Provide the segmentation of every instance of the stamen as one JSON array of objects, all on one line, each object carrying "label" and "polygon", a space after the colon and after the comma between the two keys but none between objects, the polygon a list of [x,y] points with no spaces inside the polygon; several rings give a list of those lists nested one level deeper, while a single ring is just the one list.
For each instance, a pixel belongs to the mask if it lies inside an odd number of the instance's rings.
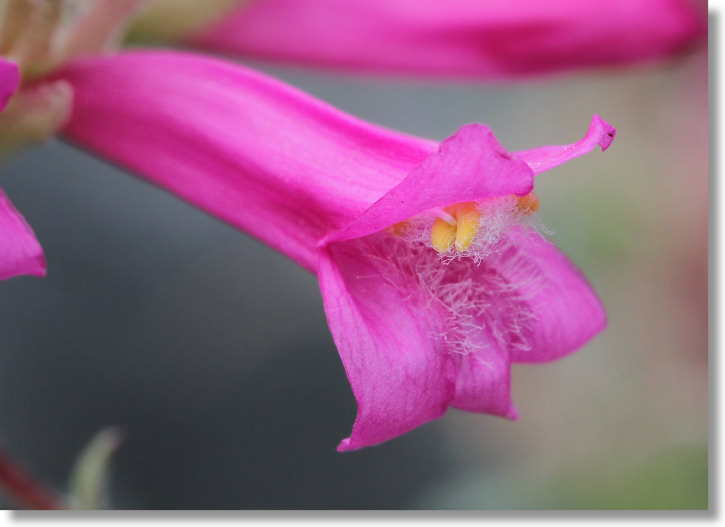
[{"label": "stamen", "polygon": [[528,217],[533,217],[539,206],[538,198],[532,192],[524,196],[506,195],[475,202],[464,202],[428,210],[424,213],[400,222],[386,229],[390,234],[406,240],[412,244],[421,244],[433,249],[440,255],[443,262],[448,263],[455,259],[471,258],[477,263],[488,257],[491,253],[500,250],[501,243],[508,228],[516,224],[533,225]]},{"label": "stamen", "polygon": [[539,202],[537,196],[531,191],[528,195],[522,196],[517,197],[517,209],[521,212],[528,214],[533,213],[537,211],[539,207]]},{"label": "stamen", "polygon": [[459,251],[465,251],[471,244],[478,232],[481,216],[482,216],[473,203],[462,203],[449,206],[444,209],[436,209],[435,211],[439,216],[434,222],[431,232],[431,245],[440,253],[446,253],[454,246]]},{"label": "stamen", "polygon": [[457,222],[456,218],[445,209],[441,208],[436,208],[431,210],[439,218],[446,222],[450,225],[455,226]]},{"label": "stamen", "polygon": [[478,232],[482,215],[472,203],[464,203],[456,206],[455,214],[457,219],[457,226],[456,231],[455,246],[458,251],[464,251],[468,249]]},{"label": "stamen", "polygon": [[431,229],[431,244],[436,251],[440,253],[445,253],[449,251],[456,239],[457,227],[455,223],[452,225],[440,218],[436,218]]}]

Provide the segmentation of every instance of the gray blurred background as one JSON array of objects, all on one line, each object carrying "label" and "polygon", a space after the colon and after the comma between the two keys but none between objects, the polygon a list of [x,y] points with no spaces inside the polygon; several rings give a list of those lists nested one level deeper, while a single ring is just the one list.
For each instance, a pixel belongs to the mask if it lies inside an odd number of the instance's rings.
[{"label": "gray blurred background", "polygon": [[336,454],[335,447],[351,430],[357,408],[326,324],[316,279],[274,251],[151,186],[59,140],[18,154],[0,167],[0,184],[31,224],[47,253],[48,278],[15,278],[0,285],[0,432],[8,448],[35,474],[58,490],[65,490],[72,461],[94,433],[108,425],[119,425],[126,438],[114,461],[111,494],[114,508],[697,508],[707,507],[707,69],[704,51],[667,66],[585,73],[510,85],[470,85],[345,78],[253,64],[361,118],[413,134],[442,140],[468,122],[486,122],[509,150],[571,142],[583,136],[592,114],[597,112],[619,129],[616,141],[607,153],[595,152],[537,178],[541,221],[554,232],[553,240],[584,270],[608,307],[610,328],[579,353],[553,364],[514,367],[513,394],[520,412],[519,422],[456,411],[384,445],[352,453]]}]

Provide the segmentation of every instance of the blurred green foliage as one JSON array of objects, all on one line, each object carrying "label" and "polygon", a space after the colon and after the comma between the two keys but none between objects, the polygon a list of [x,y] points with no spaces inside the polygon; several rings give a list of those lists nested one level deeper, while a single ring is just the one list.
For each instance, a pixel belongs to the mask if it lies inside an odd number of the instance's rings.
[{"label": "blurred green foliage", "polygon": [[611,459],[600,460],[578,470],[555,478],[555,482],[547,490],[541,504],[544,509],[592,509],[702,510],[708,508],[708,454],[706,446],[699,447],[687,446],[658,452],[655,456],[633,463],[612,465]]}]

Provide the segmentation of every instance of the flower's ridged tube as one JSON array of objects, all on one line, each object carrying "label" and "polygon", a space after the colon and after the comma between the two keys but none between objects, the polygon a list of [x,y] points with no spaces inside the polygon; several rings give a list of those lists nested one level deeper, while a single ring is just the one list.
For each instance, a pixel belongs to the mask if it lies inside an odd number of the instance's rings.
[{"label": "flower's ridged tube", "polygon": [[316,269],[316,243],[321,237],[351,221],[425,159],[437,147],[434,142],[407,136],[362,122],[280,82],[238,65],[190,54],[162,52],[130,52],[114,56],[75,62],[59,75],[76,89],[73,117],[64,135],[144,176],[148,180],[259,238],[311,270]]}]

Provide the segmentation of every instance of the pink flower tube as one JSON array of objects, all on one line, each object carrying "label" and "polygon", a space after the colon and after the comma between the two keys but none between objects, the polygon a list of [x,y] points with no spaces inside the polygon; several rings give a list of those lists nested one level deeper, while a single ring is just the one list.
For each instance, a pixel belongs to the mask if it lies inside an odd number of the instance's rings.
[{"label": "pink flower tube", "polygon": [[704,42],[706,34],[706,3],[693,0],[546,0],[256,0],[243,3],[221,20],[191,39],[191,43],[212,50],[252,57],[345,70],[417,75],[492,78],[505,78],[596,66],[615,65],[668,58],[699,42]]},{"label": "pink flower tube", "polygon": [[328,321],[358,403],[358,415],[350,437],[342,441],[338,450],[351,450],[383,442],[443,415],[449,407],[516,418],[510,395],[511,362],[544,362],[562,357],[581,347],[607,324],[604,310],[588,283],[571,262],[537,232],[533,220],[538,203],[532,192],[535,175],[592,150],[597,145],[608,148],[615,130],[596,115],[585,137],[575,144],[508,153],[485,125],[469,124],[441,143],[405,135],[362,122],[278,81],[239,66],[190,54],[162,52],[130,52],[76,62],[58,75],[76,90],[75,108],[64,134],[73,140],[125,166],[141,176],[278,249],[318,276]]},{"label": "pink flower tube", "polygon": [[[0,280],[20,275],[27,275],[44,276],[46,272],[46,266],[43,251],[32,230],[23,217],[14,207],[4,192],[0,188]],[[12,62],[0,58],[0,112],[4,109],[19,85],[19,74],[17,65]]]}]

